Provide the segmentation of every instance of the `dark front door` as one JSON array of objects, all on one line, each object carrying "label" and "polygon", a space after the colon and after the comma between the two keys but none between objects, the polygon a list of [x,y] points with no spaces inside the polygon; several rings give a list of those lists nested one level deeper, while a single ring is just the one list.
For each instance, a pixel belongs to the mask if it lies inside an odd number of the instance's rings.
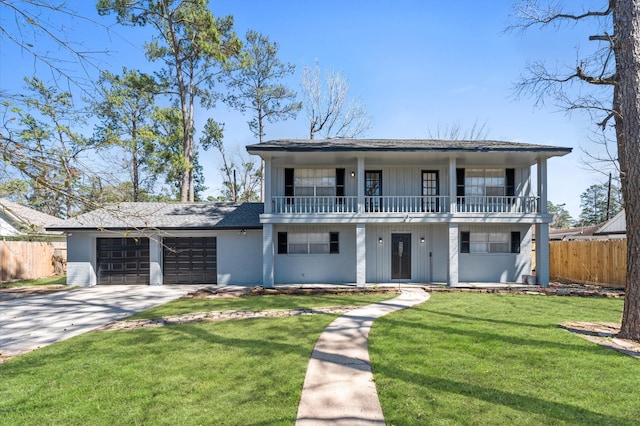
[{"label": "dark front door", "polygon": [[392,264],[391,279],[411,279],[411,234],[392,234]]},{"label": "dark front door", "polygon": [[97,284],[149,284],[149,238],[97,238]]},{"label": "dark front door", "polygon": [[173,237],[171,238],[164,238],[163,242],[164,246],[163,261],[163,274],[164,284],[217,284],[217,237]]}]

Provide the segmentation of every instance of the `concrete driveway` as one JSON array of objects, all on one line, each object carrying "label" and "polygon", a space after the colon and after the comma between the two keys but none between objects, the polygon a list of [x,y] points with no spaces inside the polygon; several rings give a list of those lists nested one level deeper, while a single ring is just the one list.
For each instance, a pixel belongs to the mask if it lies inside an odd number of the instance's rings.
[{"label": "concrete driveway", "polygon": [[198,288],[197,286],[130,286],[112,285],[110,286],[99,286],[28,296],[0,302],[0,356],[5,357],[18,355],[86,332],[144,310],[178,298]]}]

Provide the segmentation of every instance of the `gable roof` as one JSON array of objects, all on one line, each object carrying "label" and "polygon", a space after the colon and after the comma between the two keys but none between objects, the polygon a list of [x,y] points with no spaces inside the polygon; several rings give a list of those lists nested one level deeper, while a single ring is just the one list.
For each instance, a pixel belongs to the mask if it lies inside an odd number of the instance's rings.
[{"label": "gable roof", "polygon": [[626,223],[625,210],[623,209],[612,218],[607,221],[594,233],[595,235],[612,234],[626,234]]},{"label": "gable roof", "polygon": [[53,216],[5,199],[0,199],[0,216],[21,232],[28,234],[49,234],[45,229],[47,226],[60,221],[60,218]]},{"label": "gable roof", "polygon": [[140,203],[132,202],[122,202],[109,204],[101,208],[49,226],[47,229],[52,230],[66,231],[83,229],[88,230],[111,229],[115,230],[138,229],[162,229],[183,230],[206,229],[258,229],[262,228],[259,217],[264,208],[262,203],[244,203],[240,204],[226,203],[199,203],[157,202]]},{"label": "gable roof", "polygon": [[548,156],[563,155],[570,153],[572,148],[501,141],[485,140],[475,140],[471,141],[459,140],[413,139],[353,139],[339,138],[337,139],[312,140],[306,139],[285,139],[269,141],[261,144],[255,144],[247,146],[247,151],[252,154],[268,152],[289,152],[342,151],[407,152],[429,151],[436,152],[528,152],[543,153]]}]

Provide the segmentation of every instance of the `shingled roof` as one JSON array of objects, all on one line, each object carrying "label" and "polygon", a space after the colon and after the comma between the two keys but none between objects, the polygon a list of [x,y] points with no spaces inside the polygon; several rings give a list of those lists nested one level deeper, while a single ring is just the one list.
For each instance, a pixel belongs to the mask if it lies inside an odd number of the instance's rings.
[{"label": "shingled roof", "polygon": [[441,152],[532,152],[547,153],[551,155],[564,155],[571,152],[573,148],[489,140],[474,140],[470,141],[462,140],[409,139],[353,139],[340,138],[336,139],[313,140],[303,139],[287,139],[270,141],[260,144],[247,145],[248,152],[252,154],[274,151],[299,152],[332,151],[366,151],[383,152],[387,151],[406,152],[428,151]]},{"label": "shingled roof", "polygon": [[44,230],[47,226],[60,221],[60,218],[53,216],[5,199],[0,199],[0,214],[7,220],[17,229],[28,234],[49,234]]},{"label": "shingled roof", "polygon": [[82,229],[88,230],[109,229],[115,230],[138,229],[162,229],[183,230],[206,229],[258,229],[263,228],[258,217],[264,211],[263,203],[244,203],[240,204],[224,203],[201,203],[153,202],[143,203],[127,202],[109,204],[104,207],[52,225],[47,227],[48,230],[68,231]]}]

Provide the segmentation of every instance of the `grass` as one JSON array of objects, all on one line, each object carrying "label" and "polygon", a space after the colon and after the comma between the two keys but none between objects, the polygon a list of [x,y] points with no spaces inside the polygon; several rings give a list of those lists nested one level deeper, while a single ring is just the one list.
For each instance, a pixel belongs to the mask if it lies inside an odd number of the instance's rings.
[{"label": "grass", "polygon": [[[75,425],[127,425],[131,424],[184,425],[212,424],[221,425],[294,425],[307,365],[313,346],[319,335],[336,316],[328,315],[309,316],[190,324],[149,329],[88,333],[15,358],[0,366],[0,425],[56,424]],[[154,310],[153,316],[174,312],[231,309],[263,309],[326,305],[363,304],[394,297],[388,294],[372,296],[330,296],[314,297],[294,296],[248,297],[229,299],[197,299],[176,301]]]},{"label": "grass", "polygon": [[[370,334],[370,352],[374,374],[387,425],[434,424],[438,425],[479,424],[557,425],[562,424],[633,425],[640,420],[640,361],[586,341],[556,327],[563,321],[619,321],[623,301],[607,299],[450,293],[435,293],[427,303],[377,319]],[[90,333],[17,357],[0,366],[0,425],[51,424],[74,424],[293,425],[310,352],[321,331],[336,317],[331,315],[308,316],[190,324],[166,327]],[[360,296],[280,296],[178,300],[138,316],[152,317],[198,311],[237,309],[265,309],[364,304],[394,296],[390,295]]]},{"label": "grass", "polygon": [[622,300],[451,293],[437,293],[425,304],[378,319],[370,333],[370,353],[375,379],[387,425],[431,424],[444,425],[487,424],[549,425],[564,424],[623,425],[640,424],[640,360],[596,345],[558,328],[558,324],[565,321],[620,321]]},{"label": "grass", "polygon": [[394,298],[396,294],[346,295],[313,295],[309,296],[293,295],[251,296],[224,298],[179,299],[134,315],[130,319],[141,319],[156,318],[187,313],[230,310],[253,310],[306,308],[332,306],[356,305],[360,306],[379,301]]},{"label": "grass", "polygon": [[66,284],[66,275],[60,275],[62,276],[57,276],[42,278],[34,280],[26,280],[11,282],[4,283],[0,283],[0,288],[24,287],[25,286],[44,286],[51,285]]}]

